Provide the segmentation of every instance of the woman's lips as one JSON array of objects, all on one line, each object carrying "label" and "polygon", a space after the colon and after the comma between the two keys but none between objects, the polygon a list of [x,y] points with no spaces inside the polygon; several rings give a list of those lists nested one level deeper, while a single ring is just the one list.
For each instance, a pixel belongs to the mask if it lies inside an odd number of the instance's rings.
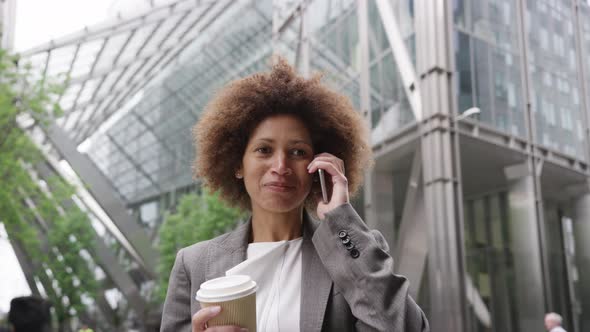
[{"label": "woman's lips", "polygon": [[269,190],[277,192],[286,192],[294,190],[295,187],[284,183],[280,183],[272,182],[273,183],[268,183],[263,186]]}]

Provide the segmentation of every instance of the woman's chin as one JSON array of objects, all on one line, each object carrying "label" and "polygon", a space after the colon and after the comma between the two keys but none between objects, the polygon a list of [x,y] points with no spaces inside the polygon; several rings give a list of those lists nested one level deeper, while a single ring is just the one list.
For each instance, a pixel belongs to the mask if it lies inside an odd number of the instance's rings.
[{"label": "woman's chin", "polygon": [[261,206],[264,210],[275,213],[285,213],[290,212],[301,207],[303,203],[303,201],[296,203],[294,203],[292,199],[290,200],[277,199],[273,199],[265,202]]}]

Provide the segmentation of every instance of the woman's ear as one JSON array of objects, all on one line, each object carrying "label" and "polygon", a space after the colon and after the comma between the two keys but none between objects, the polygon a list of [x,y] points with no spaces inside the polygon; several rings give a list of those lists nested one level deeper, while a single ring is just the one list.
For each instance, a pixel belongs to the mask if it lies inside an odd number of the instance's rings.
[{"label": "woman's ear", "polygon": [[240,167],[237,171],[236,169],[235,176],[237,179],[241,179],[243,178],[243,174],[242,167]]}]

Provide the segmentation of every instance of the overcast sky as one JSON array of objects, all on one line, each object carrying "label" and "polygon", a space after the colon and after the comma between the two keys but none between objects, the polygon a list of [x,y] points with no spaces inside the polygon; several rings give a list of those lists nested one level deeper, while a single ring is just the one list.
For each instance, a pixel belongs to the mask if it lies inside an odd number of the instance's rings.
[{"label": "overcast sky", "polygon": [[113,0],[18,0],[16,9],[17,13],[15,32],[15,50],[20,51],[25,50],[59,37],[82,29],[86,26],[89,26],[107,19],[109,12],[113,6]]}]

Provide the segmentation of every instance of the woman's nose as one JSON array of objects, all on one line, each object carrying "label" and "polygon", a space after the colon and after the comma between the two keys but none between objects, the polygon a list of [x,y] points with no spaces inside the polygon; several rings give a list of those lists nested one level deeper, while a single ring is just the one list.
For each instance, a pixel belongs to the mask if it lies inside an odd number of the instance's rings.
[{"label": "woman's nose", "polygon": [[282,175],[290,174],[292,170],[291,169],[288,160],[287,155],[284,153],[277,153],[273,159],[273,162],[272,171],[276,172],[277,174]]}]

